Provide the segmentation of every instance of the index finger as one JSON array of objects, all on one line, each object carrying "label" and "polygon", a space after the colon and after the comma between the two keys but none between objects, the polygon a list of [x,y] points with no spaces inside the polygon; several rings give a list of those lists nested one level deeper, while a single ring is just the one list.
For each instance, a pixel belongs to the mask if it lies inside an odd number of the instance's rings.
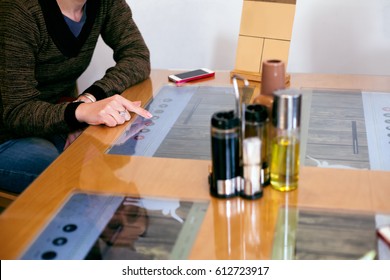
[{"label": "index finger", "polygon": [[154,116],[148,111],[140,106],[140,102],[133,102],[129,101],[124,104],[123,104],[126,109],[131,112],[133,112],[143,117],[148,119]]}]

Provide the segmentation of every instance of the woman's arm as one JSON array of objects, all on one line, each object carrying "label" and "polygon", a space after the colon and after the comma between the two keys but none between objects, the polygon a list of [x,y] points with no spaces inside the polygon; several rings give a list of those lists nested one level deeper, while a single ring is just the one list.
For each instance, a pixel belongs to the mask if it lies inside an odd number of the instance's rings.
[{"label": "woman's arm", "polygon": [[106,44],[112,48],[114,53],[115,66],[108,69],[105,75],[101,80],[97,81],[89,88],[84,91],[95,95],[95,91],[103,90],[108,97],[114,94],[119,94],[129,87],[142,81],[148,78],[151,70],[150,61],[150,53],[141,34],[132,17],[132,13],[125,0],[108,0],[102,2],[102,8],[106,14],[105,22],[101,31],[101,35]]},{"label": "woman's arm", "polygon": [[69,128],[64,119],[64,112],[67,104],[54,104],[44,101],[38,88],[35,69],[37,53],[39,48],[39,41],[40,35],[37,23],[31,12],[36,10],[36,4],[26,2],[5,0],[0,2],[0,92],[1,96],[0,107],[0,129],[11,131],[14,136],[22,137],[27,136],[40,136],[69,131]]}]

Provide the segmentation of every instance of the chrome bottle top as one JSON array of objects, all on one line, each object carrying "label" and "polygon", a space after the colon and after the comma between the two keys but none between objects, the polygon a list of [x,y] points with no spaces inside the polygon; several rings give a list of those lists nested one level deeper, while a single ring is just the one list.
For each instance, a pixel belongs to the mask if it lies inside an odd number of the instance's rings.
[{"label": "chrome bottle top", "polygon": [[301,117],[302,96],[299,90],[295,89],[285,89],[281,90],[274,91],[273,113],[272,120],[274,127],[281,129],[288,130],[292,130],[300,127]]}]

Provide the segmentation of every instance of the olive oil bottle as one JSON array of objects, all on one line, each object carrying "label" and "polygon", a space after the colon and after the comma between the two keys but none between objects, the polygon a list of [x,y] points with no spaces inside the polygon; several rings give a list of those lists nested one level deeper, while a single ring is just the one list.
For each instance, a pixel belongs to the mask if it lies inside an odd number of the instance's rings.
[{"label": "olive oil bottle", "polygon": [[299,172],[300,160],[299,162],[300,148],[300,129],[301,107],[301,95],[299,91],[294,89],[286,89],[274,91],[273,116],[272,120],[273,124],[272,146],[270,170],[271,178],[271,186],[275,189],[281,191],[290,191],[296,189],[298,186]]},{"label": "olive oil bottle", "polygon": [[271,185],[276,189],[282,191],[288,191],[296,189],[298,187],[299,169],[299,164],[300,146],[299,139],[292,137],[285,137],[281,136],[274,139],[273,138],[272,149],[271,176]]}]

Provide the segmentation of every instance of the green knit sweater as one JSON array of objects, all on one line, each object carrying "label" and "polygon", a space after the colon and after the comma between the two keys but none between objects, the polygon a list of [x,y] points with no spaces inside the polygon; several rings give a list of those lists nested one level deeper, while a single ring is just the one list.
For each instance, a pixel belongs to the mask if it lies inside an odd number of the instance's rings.
[{"label": "green knit sweater", "polygon": [[79,36],[75,37],[68,27],[55,0],[0,0],[0,144],[8,139],[33,136],[43,137],[55,134],[67,133],[84,125],[77,122],[74,114],[79,103],[59,103],[61,97],[75,96],[76,82],[77,78],[85,71],[91,60],[99,35],[101,35],[106,44],[113,49],[116,65],[108,69],[102,79],[97,81],[86,90],[99,100],[117,93],[121,93],[127,88],[146,79],[150,73],[150,59],[148,49],[137,27],[132,18],[132,13],[125,0],[89,0],[86,7],[87,19]]}]

